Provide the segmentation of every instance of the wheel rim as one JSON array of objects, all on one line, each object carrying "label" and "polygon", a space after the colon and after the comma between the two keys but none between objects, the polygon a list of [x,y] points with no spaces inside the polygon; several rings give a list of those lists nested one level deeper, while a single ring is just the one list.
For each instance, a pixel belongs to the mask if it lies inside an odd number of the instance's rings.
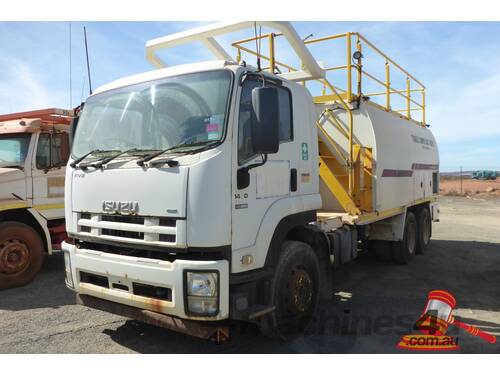
[{"label": "wheel rim", "polygon": [[410,222],[408,226],[407,239],[407,245],[408,251],[410,254],[414,254],[416,246],[416,226],[414,222]]},{"label": "wheel rim", "polygon": [[288,309],[293,313],[305,313],[309,308],[313,299],[314,291],[314,283],[308,272],[295,266],[291,271],[288,286]]},{"label": "wheel rim", "polygon": [[422,226],[423,226],[422,231],[422,241],[424,245],[428,245],[428,244],[430,240],[430,221],[428,216],[424,216]]},{"label": "wheel rim", "polygon": [[3,241],[0,245],[0,272],[8,275],[17,274],[24,271],[29,265],[30,261],[30,253],[26,244],[20,240],[15,239],[11,240]]}]

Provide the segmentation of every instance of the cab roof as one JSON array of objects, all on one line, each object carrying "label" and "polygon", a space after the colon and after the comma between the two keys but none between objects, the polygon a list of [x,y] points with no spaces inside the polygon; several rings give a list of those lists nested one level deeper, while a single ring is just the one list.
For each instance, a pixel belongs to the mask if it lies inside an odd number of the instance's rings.
[{"label": "cab roof", "polygon": [[239,66],[234,62],[223,60],[212,60],[203,62],[179,65],[155,70],[142,73],[122,78],[111,82],[100,87],[94,91],[93,95],[99,94],[107,91],[132,85],[169,77],[189,73],[199,72],[226,68],[229,66]]}]

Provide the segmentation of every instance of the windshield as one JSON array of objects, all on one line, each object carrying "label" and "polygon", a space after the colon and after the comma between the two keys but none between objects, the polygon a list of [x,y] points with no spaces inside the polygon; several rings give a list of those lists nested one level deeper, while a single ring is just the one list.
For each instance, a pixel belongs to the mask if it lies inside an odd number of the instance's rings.
[{"label": "windshield", "polygon": [[27,133],[23,133],[21,134],[18,133],[14,134],[0,134],[0,167],[24,167],[25,159],[27,155],[28,151],[31,134]]},{"label": "windshield", "polygon": [[188,74],[130,86],[96,95],[87,101],[78,124],[73,145],[73,156],[77,158],[93,150],[125,150],[131,148],[143,150],[161,150],[185,143],[201,143],[219,140],[223,137],[231,80],[231,72],[224,70]]}]

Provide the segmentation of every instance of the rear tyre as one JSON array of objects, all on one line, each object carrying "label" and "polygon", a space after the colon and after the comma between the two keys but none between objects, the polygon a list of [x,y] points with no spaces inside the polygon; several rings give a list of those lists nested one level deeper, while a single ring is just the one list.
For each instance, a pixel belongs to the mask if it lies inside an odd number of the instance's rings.
[{"label": "rear tyre", "polygon": [[16,222],[5,222],[0,225],[0,290],[26,285],[34,279],[42,266],[44,257],[44,245],[38,233],[32,228],[24,224]]},{"label": "rear tyre", "polygon": [[272,282],[271,291],[271,304],[275,306],[275,311],[263,317],[259,324],[259,328],[264,335],[276,339],[287,340],[291,339],[296,335],[303,332],[311,321],[317,309],[320,293],[320,267],[318,259],[312,248],[307,244],[296,241],[284,241],[282,249]]},{"label": "rear tyre", "polygon": [[404,228],[403,241],[392,242],[392,257],[394,261],[399,264],[408,264],[412,259],[416,253],[417,243],[418,242],[417,237],[418,230],[417,229],[417,224],[415,216],[412,212],[408,212],[406,216],[405,224]]},{"label": "rear tyre", "polygon": [[418,233],[416,253],[419,254],[423,254],[427,250],[430,240],[432,233],[432,223],[430,213],[428,207],[422,207],[419,211],[417,221],[418,219]]}]

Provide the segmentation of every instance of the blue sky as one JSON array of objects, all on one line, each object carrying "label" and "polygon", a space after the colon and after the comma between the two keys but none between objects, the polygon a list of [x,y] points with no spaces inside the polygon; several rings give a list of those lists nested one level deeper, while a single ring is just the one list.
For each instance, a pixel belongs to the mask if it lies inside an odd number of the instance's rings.
[{"label": "blue sky", "polygon": [[[439,143],[442,171],[457,170],[462,165],[464,170],[484,168],[500,170],[500,106],[497,101],[500,96],[500,40],[494,36],[500,35],[500,22],[293,22],[301,37],[313,33],[315,37],[349,31],[359,31],[426,85],[428,110],[427,119]],[[69,22],[0,22],[0,113],[48,107],[70,107],[69,80]],[[71,105],[75,106],[88,95],[82,27],[86,25],[89,42],[92,82],[94,88],[118,78],[152,69],[144,57],[144,45],[147,40],[204,24],[199,22],[72,22],[72,96]],[[175,48],[161,56],[169,65],[212,59],[211,55],[200,45]],[[334,49],[317,51],[328,64],[336,62]],[[374,69],[374,74],[383,79],[383,71]],[[219,41],[227,46],[231,39],[224,38]],[[250,36],[250,31],[237,36]]]}]

